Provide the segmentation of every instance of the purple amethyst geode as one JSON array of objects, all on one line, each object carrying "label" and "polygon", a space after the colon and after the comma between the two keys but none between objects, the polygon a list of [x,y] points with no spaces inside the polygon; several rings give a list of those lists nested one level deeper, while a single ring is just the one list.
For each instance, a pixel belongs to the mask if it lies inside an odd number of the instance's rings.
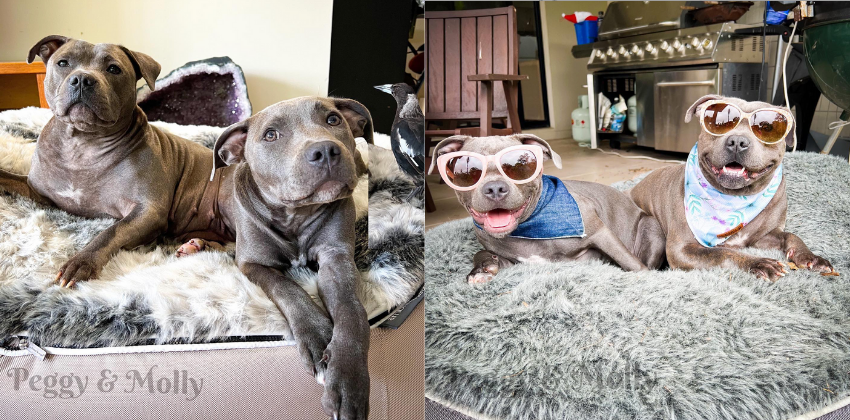
[{"label": "purple amethyst geode", "polygon": [[250,117],[252,110],[242,69],[228,57],[216,57],[208,59],[190,62],[172,71],[164,77],[156,81],[156,90],[152,92],[147,84],[137,90],[137,103],[144,111],[150,121],[161,121],[186,125],[203,125],[225,127]]}]

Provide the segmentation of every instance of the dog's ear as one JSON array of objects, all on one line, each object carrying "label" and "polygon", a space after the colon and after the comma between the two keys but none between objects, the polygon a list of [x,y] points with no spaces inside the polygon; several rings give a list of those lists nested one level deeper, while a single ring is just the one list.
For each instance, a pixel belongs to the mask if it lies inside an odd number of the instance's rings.
[{"label": "dog's ear", "polygon": [[696,115],[696,112],[699,106],[700,105],[710,100],[722,99],[723,97],[719,95],[705,95],[692,104],[686,112],[684,120],[686,124],[691,121],[692,117]]},{"label": "dog's ear", "polygon": [[213,149],[214,155],[214,165],[210,179],[212,180],[217,169],[224,166],[228,166],[234,164],[244,161],[244,151],[248,135],[249,119],[230,126],[219,136]]},{"label": "dog's ear", "polygon": [[355,138],[358,137],[363,137],[368,144],[373,144],[373,126],[371,114],[365,106],[355,100],[342,98],[332,98],[336,107],[340,111],[347,122]]},{"label": "dog's ear", "polygon": [[59,48],[71,39],[60,35],[51,35],[42,39],[33,46],[29,51],[27,58],[27,63],[30,64],[34,61],[35,56],[39,56],[46,65],[49,59]]},{"label": "dog's ear", "polygon": [[544,151],[544,155],[548,158],[552,160],[554,164],[558,169],[562,169],[562,163],[561,158],[551,147],[546,141],[539,137],[531,134],[517,134],[512,136],[524,144],[532,144],[537,145],[542,147]]},{"label": "dog's ear", "polygon": [[458,151],[463,147],[464,143],[472,138],[472,137],[464,135],[456,135],[444,139],[436,145],[429,169],[427,173],[431,175],[436,166],[436,162],[438,157],[444,154]]},{"label": "dog's ear", "polygon": [[161,70],[160,64],[151,57],[142,53],[132,51],[123,46],[119,46],[127,55],[131,59],[136,76],[136,80],[143,78],[151,91],[155,91],[155,82]]}]

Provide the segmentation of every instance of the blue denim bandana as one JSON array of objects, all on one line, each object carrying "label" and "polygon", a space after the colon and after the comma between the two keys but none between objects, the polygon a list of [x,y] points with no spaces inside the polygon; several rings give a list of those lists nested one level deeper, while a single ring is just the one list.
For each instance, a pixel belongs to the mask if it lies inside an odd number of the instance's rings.
[{"label": "blue denim bandana", "polygon": [[[575,200],[561,180],[554,176],[542,175],[542,186],[540,198],[532,214],[513,231],[507,236],[528,239],[549,239],[579,237],[585,237],[583,221],[580,210]],[[477,223],[476,227],[481,228]]]}]

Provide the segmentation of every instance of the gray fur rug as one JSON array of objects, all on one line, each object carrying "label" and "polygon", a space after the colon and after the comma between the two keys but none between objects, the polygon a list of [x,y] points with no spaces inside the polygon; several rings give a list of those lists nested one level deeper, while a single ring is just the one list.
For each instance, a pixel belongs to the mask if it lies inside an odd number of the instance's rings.
[{"label": "gray fur rug", "polygon": [[[479,250],[470,218],[438,226],[426,234],[426,269],[429,291],[426,301],[426,392],[429,397],[478,416],[503,419],[626,418],[649,419],[784,419],[820,408],[850,395],[850,167],[844,159],[802,152],[785,155],[789,204],[786,230],[799,235],[814,252],[828,258],[842,275],[828,278],[808,271],[794,271],[772,285],[740,270],[718,268],[688,272],[676,270],[630,273],[604,263],[554,263],[518,265],[500,272],[492,283],[470,287],[464,279],[471,266],[471,256]],[[747,250],[754,253],[784,260],[780,252]]]},{"label": "gray fur rug", "polygon": [[[179,243],[166,240],[130,251],[121,251],[107,264],[98,280],[81,283],[72,291],[51,284],[58,268],[95,235],[113,223],[113,219],[88,219],[74,216],[57,209],[40,206],[27,199],[0,193],[0,339],[10,334],[28,334],[33,342],[46,346],[80,347],[113,346],[173,342],[203,342],[235,336],[264,335],[290,337],[288,323],[265,294],[242,275],[234,264],[234,246],[230,244],[225,252],[209,251],[178,259],[173,256]],[[357,263],[363,279],[359,294],[374,325],[395,308],[411,298],[424,281],[422,257],[424,214],[419,203],[403,203],[398,197],[405,197],[414,186],[398,168],[390,151],[358,140],[358,146],[370,165],[371,177],[362,179],[355,194],[358,216]],[[23,174],[27,173],[38,133],[51,116],[49,109],[28,108],[0,113],[0,168]],[[155,123],[158,127],[211,148],[223,128]],[[304,267],[296,267],[290,272],[312,296],[316,296],[315,273]],[[387,142],[386,136],[377,134],[375,142]]]}]

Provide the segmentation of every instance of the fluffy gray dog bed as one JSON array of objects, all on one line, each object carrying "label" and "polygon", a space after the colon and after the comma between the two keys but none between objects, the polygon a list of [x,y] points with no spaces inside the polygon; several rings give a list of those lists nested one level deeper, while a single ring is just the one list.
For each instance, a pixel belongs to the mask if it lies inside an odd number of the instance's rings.
[{"label": "fluffy gray dog bed", "polygon": [[[174,255],[179,243],[167,240],[131,251],[120,251],[104,268],[98,280],[81,283],[73,290],[59,288],[52,283],[59,267],[98,233],[115,222],[111,219],[87,219],[71,215],[55,208],[40,206],[27,199],[0,193],[0,341],[6,335],[24,333],[39,345],[73,347],[112,346],[173,342],[202,342],[235,336],[258,335],[290,336],[287,322],[266,295],[243,276],[234,264],[234,249],[232,243],[225,252],[209,251],[178,259]],[[422,258],[424,213],[416,203],[408,204],[401,201],[413,188],[413,184],[400,172],[390,151],[376,146],[369,147],[358,138],[358,147],[369,163],[371,176],[367,182],[365,175],[354,194],[358,211],[356,257],[363,281],[359,293],[374,325],[383,320],[386,314],[412,297],[423,281]],[[52,114],[46,109],[28,108],[0,113],[0,168],[23,174],[27,173],[38,133]],[[154,123],[161,128],[211,148],[223,128]],[[304,267],[295,267],[290,272],[312,296],[316,296],[315,273]],[[385,141],[386,135],[376,135],[376,141]]]},{"label": "fluffy gray dog bed", "polygon": [[[787,230],[798,234],[814,252],[829,259],[842,276],[826,277],[807,271],[794,271],[772,285],[740,270],[720,268],[687,272],[675,270],[629,273],[602,262],[519,265],[501,271],[492,283],[472,287],[464,281],[473,255],[479,248],[470,219],[447,223],[426,233],[426,269],[429,291],[426,301],[426,391],[429,397],[475,415],[503,419],[623,418],[720,419],[783,419],[821,408],[850,395],[850,166],[842,159],[810,153],[791,153],[785,159],[788,187]],[[784,260],[780,252],[750,250],[758,254]]]}]

